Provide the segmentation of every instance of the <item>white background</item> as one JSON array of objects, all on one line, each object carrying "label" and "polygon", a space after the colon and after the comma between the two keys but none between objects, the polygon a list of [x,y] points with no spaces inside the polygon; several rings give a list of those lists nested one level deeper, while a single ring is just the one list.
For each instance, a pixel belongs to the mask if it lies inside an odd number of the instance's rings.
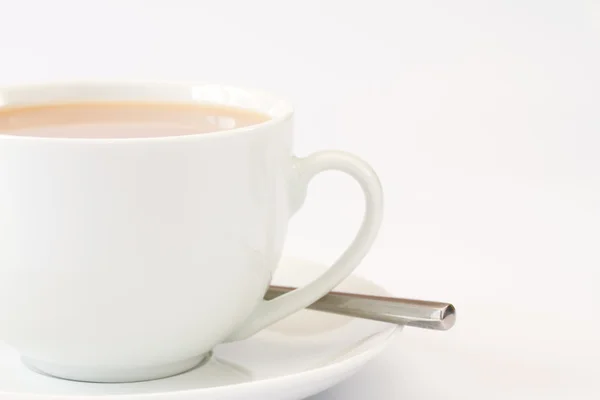
[{"label": "white background", "polygon": [[[386,191],[386,213],[381,235],[359,271],[400,296],[453,301],[460,312],[456,329],[445,333],[405,330],[383,354],[358,375],[314,399],[475,398],[593,398],[598,395],[599,317],[600,163],[600,2],[594,1],[419,1],[269,1],[259,0],[237,1],[1,1],[0,6],[0,84],[94,78],[206,80],[268,89],[288,97],[297,105],[296,146],[299,156],[325,147],[357,152],[377,169]],[[330,262],[350,240],[361,216],[362,199],[354,182],[332,173],[313,182],[305,209],[292,222],[287,253]]]}]

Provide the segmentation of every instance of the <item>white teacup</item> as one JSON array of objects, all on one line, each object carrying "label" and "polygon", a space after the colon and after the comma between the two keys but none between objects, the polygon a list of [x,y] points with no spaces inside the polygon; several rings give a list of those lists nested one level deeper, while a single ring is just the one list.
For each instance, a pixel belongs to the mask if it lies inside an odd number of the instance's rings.
[{"label": "white teacup", "polygon": [[[227,341],[243,339],[314,302],[348,276],[367,253],[380,226],[382,214],[382,191],[374,171],[364,162],[352,155],[335,151],[318,152],[304,159],[292,156],[292,109],[287,102],[263,93],[213,84],[127,83],[92,83],[45,85],[0,89],[0,106],[96,101],[144,101],[204,103],[252,109],[269,115],[271,120],[257,125],[207,134],[167,137],[120,139],[50,138],[0,135],[0,339],[17,348],[27,366],[53,376],[82,381],[121,382],[160,378],[186,371],[201,363],[215,345]],[[356,239],[324,275],[302,288],[269,302],[262,299],[280,258],[289,219],[301,207],[310,178],[325,170],[341,170],[358,180],[366,197],[366,213]],[[184,221],[177,211],[183,197],[187,206]]]}]

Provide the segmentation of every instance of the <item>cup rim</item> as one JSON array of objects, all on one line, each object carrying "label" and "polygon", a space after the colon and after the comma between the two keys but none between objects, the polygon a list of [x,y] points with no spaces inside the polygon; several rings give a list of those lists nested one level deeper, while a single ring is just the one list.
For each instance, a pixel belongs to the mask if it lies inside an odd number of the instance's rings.
[{"label": "cup rim", "polygon": [[[206,140],[260,131],[277,125],[292,118],[295,111],[290,102],[283,98],[269,92],[244,86],[221,84],[207,81],[123,80],[73,80],[49,82],[20,84],[0,86],[0,110],[7,107],[30,106],[46,104],[116,101],[142,101],[141,97],[148,97],[148,102],[183,103],[230,106],[247,109],[265,114],[270,117],[267,121],[243,127],[203,133],[168,136],[121,138],[50,137],[13,135],[0,132],[0,140],[40,141],[57,143],[61,142],[110,143],[153,142],[181,140]],[[118,99],[117,91],[124,93],[124,97],[132,96],[130,100]],[[178,101],[167,95],[159,95],[160,91],[181,97]],[[246,106],[252,103],[256,106]]]}]

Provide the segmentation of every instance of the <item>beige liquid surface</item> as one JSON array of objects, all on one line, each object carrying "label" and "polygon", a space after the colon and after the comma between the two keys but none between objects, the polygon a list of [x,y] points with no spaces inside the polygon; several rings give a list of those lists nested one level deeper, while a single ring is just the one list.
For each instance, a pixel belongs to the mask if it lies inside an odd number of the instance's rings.
[{"label": "beige liquid surface", "polygon": [[221,106],[167,103],[107,102],[105,103],[81,103],[42,105],[23,107],[0,107],[0,135],[69,138],[136,138],[177,136],[207,133],[249,126],[261,123],[270,119],[267,115],[245,109]]}]

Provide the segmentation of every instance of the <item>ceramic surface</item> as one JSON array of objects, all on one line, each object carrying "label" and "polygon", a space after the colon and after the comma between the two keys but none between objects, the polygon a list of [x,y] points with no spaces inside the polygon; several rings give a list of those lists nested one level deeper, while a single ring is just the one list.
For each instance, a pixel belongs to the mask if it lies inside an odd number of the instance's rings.
[{"label": "ceramic surface", "polygon": [[[349,154],[334,151],[322,152],[300,159],[292,156],[292,109],[286,102],[261,92],[211,84],[143,83],[76,83],[0,89],[0,106],[71,102],[100,101],[155,101],[206,103],[249,108],[272,116],[266,123],[226,131],[196,135],[123,139],[47,138],[0,135],[0,338],[17,349],[30,367],[58,376],[78,380],[107,382],[144,380],[173,375],[195,366],[218,343],[245,338],[313,302],[349,275],[368,251],[381,223],[382,193],[377,177],[365,162]],[[343,171],[358,180],[366,199],[365,219],[353,243],[328,272],[305,287],[269,302],[261,300],[280,258],[289,219],[302,204],[308,183],[315,174],[330,169]]]},{"label": "ceramic surface", "polygon": [[[334,385],[354,372],[380,351],[389,341],[397,326],[378,322],[356,319],[306,310],[302,310],[244,341],[217,346],[212,357],[204,366],[174,377],[146,382],[113,384],[75,382],[48,377],[32,372],[20,363],[17,353],[5,345],[0,345],[0,400],[67,400],[100,399],[104,400],[131,399],[165,400],[240,399],[256,398],[265,399],[299,399],[316,393]],[[325,266],[297,260],[284,260],[274,280],[281,284],[302,285],[325,270]],[[338,287],[342,290],[353,291],[361,293],[386,295],[385,290],[359,277],[351,276]]]}]

